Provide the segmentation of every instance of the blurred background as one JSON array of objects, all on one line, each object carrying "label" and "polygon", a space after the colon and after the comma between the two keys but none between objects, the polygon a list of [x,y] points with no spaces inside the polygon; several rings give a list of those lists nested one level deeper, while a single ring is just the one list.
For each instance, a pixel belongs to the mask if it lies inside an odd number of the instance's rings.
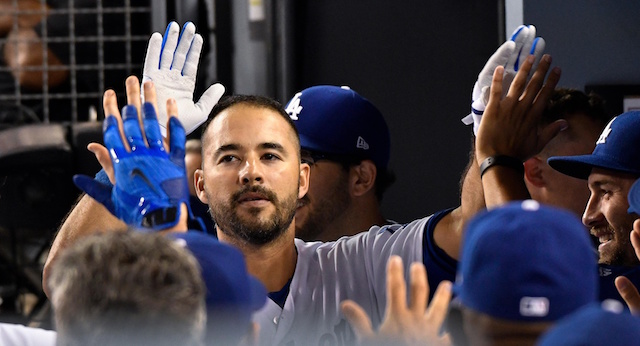
[{"label": "blurred background", "polygon": [[385,216],[402,223],[458,204],[458,180],[469,156],[471,128],[459,122],[470,110],[471,89],[481,68],[492,53],[519,24],[534,24],[547,43],[547,50],[564,72],[560,85],[599,93],[605,97],[611,114],[621,113],[625,100],[633,100],[640,96],[640,24],[637,20],[640,2],[623,0],[612,3],[593,0],[534,0],[405,1],[211,0],[152,1],[148,0],[0,0],[0,321],[38,324],[47,328],[48,305],[41,288],[41,268],[56,229],[80,193],[70,181],[73,173],[94,174],[100,168],[85,147],[91,141],[101,141],[101,94],[110,87],[123,96],[125,77],[131,74],[141,75],[147,41],[153,31],[163,32],[169,20],[193,21],[205,40],[197,84],[198,94],[215,81],[225,85],[228,93],[262,94],[286,103],[297,91],[318,84],[347,85],[374,103],[384,115],[392,132],[391,167],[398,179],[382,200]]}]

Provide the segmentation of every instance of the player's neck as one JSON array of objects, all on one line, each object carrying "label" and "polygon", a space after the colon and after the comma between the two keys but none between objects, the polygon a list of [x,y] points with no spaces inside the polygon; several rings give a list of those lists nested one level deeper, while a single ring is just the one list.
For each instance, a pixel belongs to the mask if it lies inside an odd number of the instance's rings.
[{"label": "player's neck", "polygon": [[288,281],[292,277],[295,270],[297,259],[297,253],[294,242],[295,227],[293,222],[284,234],[270,243],[262,245],[254,245],[241,242],[229,237],[222,232],[218,232],[220,241],[232,244],[241,250],[244,254],[247,265],[248,272],[253,275],[263,283],[268,291],[272,292],[280,290]]}]

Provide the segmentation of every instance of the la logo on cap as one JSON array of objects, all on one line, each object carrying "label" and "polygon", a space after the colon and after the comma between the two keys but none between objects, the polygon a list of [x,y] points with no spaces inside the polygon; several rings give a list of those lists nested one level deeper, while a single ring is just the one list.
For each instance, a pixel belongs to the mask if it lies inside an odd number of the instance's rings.
[{"label": "la logo on cap", "polygon": [[606,138],[608,137],[611,132],[611,126],[613,122],[617,117],[614,117],[606,126],[600,136],[596,142],[596,145],[600,144],[604,144],[606,142]]},{"label": "la logo on cap", "polygon": [[298,116],[301,112],[303,108],[300,104],[301,100],[300,101],[301,92],[299,92],[295,94],[293,98],[290,102],[285,110],[285,112],[289,114],[290,118],[295,121],[296,120],[298,120]]},{"label": "la logo on cap", "polygon": [[544,297],[523,297],[520,302],[520,314],[523,316],[528,316],[541,317],[546,316],[549,312],[549,302],[548,298]]}]

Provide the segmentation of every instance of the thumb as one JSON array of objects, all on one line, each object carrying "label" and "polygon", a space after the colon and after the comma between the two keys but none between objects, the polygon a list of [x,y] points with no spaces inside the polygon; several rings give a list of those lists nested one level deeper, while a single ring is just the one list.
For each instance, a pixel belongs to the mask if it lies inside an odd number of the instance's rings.
[{"label": "thumb", "polygon": [[365,311],[355,302],[350,300],[346,300],[341,303],[341,309],[347,320],[349,322],[357,337],[361,341],[373,337],[374,333],[372,328],[372,324],[369,317]]},{"label": "thumb", "polygon": [[536,153],[540,151],[544,146],[560,132],[567,129],[569,125],[567,121],[563,119],[559,119],[550,124],[545,127],[539,132],[538,139],[538,147]]},{"label": "thumb", "polygon": [[627,304],[632,314],[636,315],[640,315],[640,294],[637,289],[629,279],[623,276],[620,276],[615,279],[615,285],[617,289],[621,296]]},{"label": "thumb", "polygon": [[73,175],[73,181],[76,186],[97,201],[102,204],[115,216],[115,208],[112,199],[112,187],[106,185],[97,181],[90,177],[85,175]]},{"label": "thumb", "polygon": [[205,119],[208,116],[212,109],[215,105],[220,99],[223,95],[225,91],[225,87],[219,83],[217,83],[212,85],[205,91],[196,104],[196,107],[202,111],[205,115]]}]

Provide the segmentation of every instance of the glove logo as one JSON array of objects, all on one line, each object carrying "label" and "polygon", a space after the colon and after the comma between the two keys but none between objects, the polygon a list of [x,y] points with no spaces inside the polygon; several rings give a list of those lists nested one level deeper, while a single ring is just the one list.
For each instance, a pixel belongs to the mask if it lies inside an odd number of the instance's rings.
[{"label": "glove logo", "polygon": [[156,193],[158,193],[158,192],[151,181],[148,178],[139,168],[135,168],[131,171],[130,175],[133,180],[136,176],[142,179],[146,184],[148,186]]},{"label": "glove logo", "polygon": [[300,104],[301,100],[300,101],[301,92],[295,94],[293,98],[287,106],[285,110],[285,112],[289,114],[290,118],[295,121],[299,119],[298,117],[301,112],[303,108]]}]

